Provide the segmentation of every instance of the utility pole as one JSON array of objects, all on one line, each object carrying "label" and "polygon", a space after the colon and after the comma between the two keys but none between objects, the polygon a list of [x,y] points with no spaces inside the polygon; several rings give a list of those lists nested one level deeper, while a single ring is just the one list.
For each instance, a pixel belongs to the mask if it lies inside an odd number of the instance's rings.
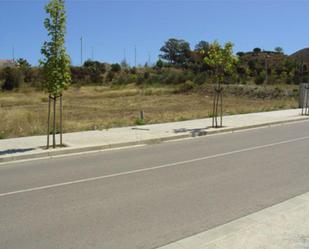
[{"label": "utility pole", "polygon": [[81,35],[80,42],[80,55],[81,67],[83,64],[83,38]]},{"label": "utility pole", "polygon": [[150,68],[151,60],[151,55],[149,51],[148,53],[148,65]]},{"label": "utility pole", "polygon": [[265,74],[266,72],[265,79],[265,83],[268,84],[268,58],[270,57],[267,53],[265,56]]},{"label": "utility pole", "polygon": [[301,66],[301,82],[299,83],[303,83],[304,79],[303,81],[304,77],[303,78],[304,70],[304,62],[302,59]]},{"label": "utility pole", "polygon": [[124,48],[123,51],[123,61],[126,62],[126,48]]},{"label": "utility pole", "polygon": [[12,61],[15,62],[15,48],[13,44],[12,49]]},{"label": "utility pole", "polygon": [[135,68],[137,65],[137,50],[135,45],[134,47],[134,62]]}]

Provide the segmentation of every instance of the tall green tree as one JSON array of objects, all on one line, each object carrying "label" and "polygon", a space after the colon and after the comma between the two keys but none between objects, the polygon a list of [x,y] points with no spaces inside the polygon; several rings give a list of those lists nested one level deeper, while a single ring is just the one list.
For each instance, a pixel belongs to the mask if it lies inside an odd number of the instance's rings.
[{"label": "tall green tree", "polygon": [[202,40],[201,41],[197,43],[195,47],[195,51],[205,51],[203,52],[207,53],[210,47],[210,46],[209,42]]},{"label": "tall green tree", "polygon": [[176,39],[174,38],[170,38],[169,40],[165,42],[164,46],[162,46],[160,50],[161,52],[162,53],[158,56],[162,59],[165,60],[174,65],[181,66],[185,66],[189,60],[191,51],[189,43],[183,40]]},{"label": "tall green tree", "polygon": [[17,66],[22,73],[23,75],[24,82],[31,82],[32,80],[33,75],[31,67],[31,65],[26,59],[20,58],[16,61]]},{"label": "tall green tree", "polygon": [[274,51],[278,53],[283,53],[284,51],[282,47],[275,47]]},{"label": "tall green tree", "polygon": [[[231,42],[227,42],[223,47],[216,41],[210,44],[208,53],[204,60],[207,65],[213,68],[214,73],[213,77],[214,81],[214,91],[213,114],[213,118],[212,127],[221,127],[222,123],[223,105],[222,106],[223,91],[222,84],[224,83],[225,75],[232,74],[235,72],[235,66],[237,62],[237,57],[233,55],[233,45]],[[220,109],[220,125],[218,125],[218,109]]]},{"label": "tall green tree", "polygon": [[56,105],[57,99],[60,99],[60,144],[62,147],[62,94],[65,89],[67,89],[71,82],[70,63],[70,59],[66,51],[65,45],[66,23],[66,16],[64,0],[52,0],[45,6],[45,10],[48,16],[44,21],[44,25],[48,33],[49,40],[44,42],[41,52],[44,57],[40,62],[43,70],[44,79],[43,86],[46,91],[49,95],[48,120],[47,148],[49,146],[49,138],[50,116],[50,108],[51,100],[53,103],[53,148],[56,148],[56,141],[55,137],[56,131]]}]

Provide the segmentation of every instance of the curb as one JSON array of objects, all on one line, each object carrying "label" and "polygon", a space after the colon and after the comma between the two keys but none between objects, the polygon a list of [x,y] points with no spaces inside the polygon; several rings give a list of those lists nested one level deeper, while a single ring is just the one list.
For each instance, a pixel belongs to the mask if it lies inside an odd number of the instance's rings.
[{"label": "curb", "polygon": [[216,130],[206,131],[196,134],[189,133],[178,135],[158,138],[152,139],[147,139],[136,141],[122,143],[102,145],[98,145],[85,147],[67,148],[58,149],[51,151],[44,151],[31,154],[0,157],[0,163],[12,162],[17,161],[33,159],[48,158],[52,158],[57,156],[73,154],[86,152],[97,151],[101,151],[109,149],[113,149],[141,145],[147,145],[156,144],[168,141],[174,140],[178,140],[186,138],[191,138],[204,136],[237,131],[257,128],[266,127],[270,127],[276,125],[292,123],[309,120],[309,117],[305,117],[292,120],[279,121],[264,123],[253,125],[249,125],[240,127],[224,128]]}]

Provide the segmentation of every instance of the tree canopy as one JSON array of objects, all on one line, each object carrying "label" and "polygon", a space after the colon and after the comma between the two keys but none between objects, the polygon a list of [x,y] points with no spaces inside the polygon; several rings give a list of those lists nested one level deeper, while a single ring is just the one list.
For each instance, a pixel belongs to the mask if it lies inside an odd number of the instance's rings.
[{"label": "tree canopy", "polygon": [[65,11],[64,0],[51,0],[45,7],[45,11],[50,16],[45,19],[44,24],[45,27],[48,32],[49,39],[51,40],[44,42],[41,52],[44,57],[44,59],[40,61],[40,64],[43,68],[44,81],[43,86],[48,93],[56,96],[61,94],[69,85],[71,81],[70,66],[70,59],[66,51],[65,44],[66,22],[66,15]]},{"label": "tree canopy", "polygon": [[210,66],[214,68],[215,73],[214,75],[215,79],[217,82],[215,83],[223,83],[225,74],[231,74],[234,72],[236,63],[237,61],[236,57],[233,54],[233,45],[231,42],[227,42],[224,46],[222,46],[216,41],[212,43],[211,42],[208,54],[204,59],[205,63]]},{"label": "tree canopy", "polygon": [[167,61],[172,64],[177,65],[184,65],[189,59],[191,50],[190,49],[190,44],[186,41],[173,38],[170,38],[169,40],[165,42],[164,46],[162,46],[160,50],[163,53],[158,56],[162,59]]}]

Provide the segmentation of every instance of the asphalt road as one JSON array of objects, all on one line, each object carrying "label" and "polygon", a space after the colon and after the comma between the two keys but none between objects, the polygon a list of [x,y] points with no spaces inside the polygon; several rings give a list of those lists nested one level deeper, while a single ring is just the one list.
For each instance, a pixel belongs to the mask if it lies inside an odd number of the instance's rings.
[{"label": "asphalt road", "polygon": [[287,125],[178,141],[148,146],[74,156],[9,164],[0,166],[0,249],[7,249],[66,249],[70,248],[79,249],[95,248],[102,249],[151,249],[214,227],[303,193],[309,191],[309,122],[301,122]]}]

